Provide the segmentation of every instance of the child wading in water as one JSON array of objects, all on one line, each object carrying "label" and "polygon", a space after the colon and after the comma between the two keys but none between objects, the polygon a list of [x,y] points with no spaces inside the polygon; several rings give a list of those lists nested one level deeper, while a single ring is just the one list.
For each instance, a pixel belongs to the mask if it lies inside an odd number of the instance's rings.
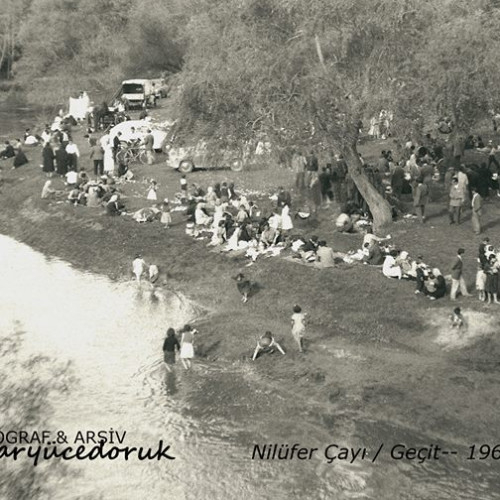
[{"label": "child wading in water", "polygon": [[293,315],[291,316],[292,328],[292,334],[299,347],[299,351],[303,353],[303,338],[305,331],[305,315],[302,311],[300,305],[295,305],[293,309]]},{"label": "child wading in water", "polygon": [[464,318],[461,312],[461,308],[457,306],[453,311],[452,315],[450,315],[450,320],[451,328],[456,329],[459,331],[463,331],[465,330],[467,326]]},{"label": "child wading in water", "polygon": [[193,344],[194,338],[194,334],[199,333],[189,325],[186,325],[183,329],[180,345],[180,352],[179,356],[183,365],[185,369],[190,369],[192,364],[191,361],[194,356],[194,349]]}]

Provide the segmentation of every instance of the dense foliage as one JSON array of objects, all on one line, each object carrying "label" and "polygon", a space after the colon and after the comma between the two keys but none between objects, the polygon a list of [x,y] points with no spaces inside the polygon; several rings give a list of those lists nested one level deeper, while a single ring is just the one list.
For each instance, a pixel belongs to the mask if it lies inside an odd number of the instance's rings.
[{"label": "dense foliage", "polygon": [[0,0],[0,68],[4,77],[13,77],[34,98],[50,100],[52,95],[72,95],[82,88],[89,90],[106,89],[111,93],[122,78],[177,73],[176,113],[180,137],[191,141],[201,139],[223,146],[264,139],[281,152],[304,146],[327,152],[340,152],[349,158],[350,173],[380,223],[389,222],[389,209],[365,180],[356,153],[359,124],[384,109],[393,111],[396,123],[394,129],[400,137],[418,136],[428,130],[440,115],[453,119],[456,133],[465,134],[499,102],[498,65],[500,6],[498,0],[335,0],[149,0]]}]

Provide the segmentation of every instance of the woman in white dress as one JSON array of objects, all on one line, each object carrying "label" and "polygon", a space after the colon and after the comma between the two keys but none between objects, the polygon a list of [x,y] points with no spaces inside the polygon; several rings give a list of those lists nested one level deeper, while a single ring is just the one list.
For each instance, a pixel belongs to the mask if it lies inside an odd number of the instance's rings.
[{"label": "woman in white dress", "polygon": [[288,205],[286,204],[285,204],[282,209],[281,218],[281,223],[282,229],[285,234],[292,229],[293,229],[293,223],[289,213],[290,210]]},{"label": "woman in white dress", "polygon": [[104,171],[106,174],[110,174],[114,172],[115,167],[115,163],[113,157],[113,147],[111,139],[109,133],[107,133],[101,137],[100,144],[104,151]]}]

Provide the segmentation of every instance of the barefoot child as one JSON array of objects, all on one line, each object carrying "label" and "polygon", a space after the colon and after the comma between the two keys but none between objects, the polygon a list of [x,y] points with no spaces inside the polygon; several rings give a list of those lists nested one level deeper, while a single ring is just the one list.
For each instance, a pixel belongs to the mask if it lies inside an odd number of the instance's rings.
[{"label": "barefoot child", "polygon": [[157,201],[157,183],[155,180],[151,180],[147,195],[147,200],[156,201]]},{"label": "barefoot child", "polygon": [[160,222],[165,225],[165,228],[169,228],[172,222],[170,207],[168,199],[165,199],[162,205],[162,212]]},{"label": "barefoot child", "polygon": [[191,359],[194,358],[194,346],[193,348],[194,335],[198,332],[190,326],[186,325],[183,329],[180,345],[180,352],[179,356],[183,365],[186,370],[192,368]]},{"label": "barefoot child", "polygon": [[137,283],[140,283],[142,275],[143,275],[145,268],[146,264],[141,255],[137,254],[132,264],[133,272],[136,278]]},{"label": "barefoot child", "polygon": [[266,331],[264,335],[261,336],[257,343],[252,359],[254,361],[261,352],[266,352],[270,353],[274,352],[275,347],[283,356],[285,353],[281,346],[275,341],[270,331]]},{"label": "barefoot child", "polygon": [[303,353],[303,338],[305,331],[305,315],[302,311],[300,305],[295,305],[293,309],[293,315],[291,316],[292,328],[292,334],[299,347],[299,351]]},{"label": "barefoot child", "polygon": [[466,324],[465,319],[462,314],[461,312],[461,308],[460,307],[456,307],[453,311],[452,315],[450,315],[450,320],[451,328],[456,329],[459,331],[462,331],[466,329]]}]

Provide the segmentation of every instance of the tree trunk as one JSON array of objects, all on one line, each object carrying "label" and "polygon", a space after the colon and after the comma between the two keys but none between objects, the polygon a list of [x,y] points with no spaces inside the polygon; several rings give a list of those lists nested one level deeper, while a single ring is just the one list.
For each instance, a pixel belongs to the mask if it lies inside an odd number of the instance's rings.
[{"label": "tree trunk", "polygon": [[388,226],[392,223],[392,212],[389,204],[375,188],[369,180],[365,173],[357,151],[356,145],[352,145],[345,148],[343,152],[348,168],[348,172],[362,196],[368,205],[373,217],[374,230],[380,230]]}]

